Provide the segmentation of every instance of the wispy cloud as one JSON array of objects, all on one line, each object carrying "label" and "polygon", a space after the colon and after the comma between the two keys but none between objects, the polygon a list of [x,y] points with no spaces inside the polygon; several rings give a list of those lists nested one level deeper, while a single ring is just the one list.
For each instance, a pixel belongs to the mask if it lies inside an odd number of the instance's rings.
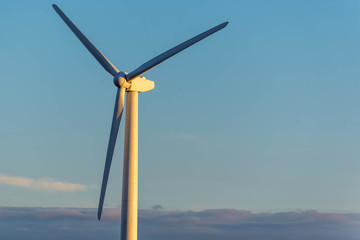
[{"label": "wispy cloud", "polygon": [[[257,240],[263,239],[274,240],[301,240],[306,239],[329,240],[358,240],[360,235],[360,213],[320,213],[316,211],[302,211],[271,213],[254,213],[246,210],[226,209],[213,209],[201,211],[172,211],[149,209],[139,211],[139,239],[146,239],[150,240],[161,239],[186,240],[205,239],[216,240],[221,239],[234,240],[238,239]],[[96,218],[96,208],[16,208],[0,207],[0,231],[4,239],[21,239],[26,238],[30,240],[47,239],[51,236],[55,240],[59,240],[71,236],[71,238],[92,240],[105,238],[112,239],[118,239],[120,234],[120,209],[105,209],[102,221],[98,222]]]},{"label": "wispy cloud", "polygon": [[16,176],[9,176],[5,174],[0,174],[0,184],[2,185],[6,185],[23,188],[31,189],[41,191],[70,191],[70,192],[86,190],[87,188],[85,185],[67,182],[56,181],[52,179],[35,179]]}]

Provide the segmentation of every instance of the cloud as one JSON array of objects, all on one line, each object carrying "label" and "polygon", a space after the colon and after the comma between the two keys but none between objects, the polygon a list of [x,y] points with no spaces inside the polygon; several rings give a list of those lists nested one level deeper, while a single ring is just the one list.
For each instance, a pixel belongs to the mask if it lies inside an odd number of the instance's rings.
[{"label": "cloud", "polygon": [[87,187],[84,185],[67,182],[56,181],[52,179],[37,179],[27,178],[15,176],[9,176],[5,174],[0,174],[0,184],[3,185],[13,186],[17,187],[30,189],[42,191],[68,191],[72,192],[75,191],[86,190]]},{"label": "cloud", "polygon": [[[237,239],[258,240],[262,239],[273,240],[301,240],[305,239],[328,240],[358,240],[360,235],[360,213],[320,213],[316,211],[294,211],[274,213],[254,213],[246,210],[226,209],[212,209],[201,211],[173,211],[148,209],[139,211],[139,239],[153,240],[158,239],[188,240],[203,239],[215,240],[222,239],[233,240]],[[108,238],[113,239],[120,239],[120,209],[105,209],[101,222],[96,221],[96,209],[88,208],[13,208],[1,207],[0,212],[0,231],[4,239],[20,239],[37,240],[48,239],[51,235],[51,239],[58,240],[65,238],[91,240]]]},{"label": "cloud", "polygon": [[165,209],[162,205],[156,204],[158,205],[153,205],[152,208],[154,210],[164,210]]}]

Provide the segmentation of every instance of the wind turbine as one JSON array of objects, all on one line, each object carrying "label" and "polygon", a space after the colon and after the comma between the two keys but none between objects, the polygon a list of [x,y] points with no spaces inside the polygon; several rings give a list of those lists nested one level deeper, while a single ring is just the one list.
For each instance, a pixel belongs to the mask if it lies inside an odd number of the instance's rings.
[{"label": "wind turbine", "polygon": [[181,51],[225,27],[229,22],[222,23],[176,46],[165,52],[146,62],[132,72],[128,73],[120,71],[93,45],[71,21],[60,9],[57,5],[53,4],[53,8],[82,43],[103,67],[108,72],[113,76],[113,82],[118,89],[117,91],[114,111],[105,164],[97,216],[100,221],[102,212],[106,188],[116,140],[122,115],[124,108],[125,92],[127,93],[126,108],[124,151],[123,174],[121,214],[121,240],[137,240],[138,184],[138,93],[149,91],[154,88],[154,82],[140,76],[142,74]]}]

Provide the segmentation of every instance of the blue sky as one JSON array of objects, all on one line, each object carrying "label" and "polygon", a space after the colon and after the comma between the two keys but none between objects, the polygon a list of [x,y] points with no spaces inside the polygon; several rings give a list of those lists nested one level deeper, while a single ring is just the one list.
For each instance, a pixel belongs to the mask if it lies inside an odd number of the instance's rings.
[{"label": "blue sky", "polygon": [[[144,75],[155,82],[155,90],[140,95],[139,207],[143,209],[158,204],[169,210],[198,210],[218,208],[244,209],[257,212],[302,209],[313,209],[319,211],[360,212],[359,170],[360,144],[360,83],[360,3],[355,1],[209,1],[69,1],[55,2],[111,62],[120,70],[129,72],[156,55],[197,34],[224,21],[230,22],[226,28],[152,69]],[[116,89],[111,78],[87,51],[52,9],[52,1],[5,1],[0,2],[1,49],[0,94],[0,183],[0,205],[14,207],[97,207]],[[104,207],[118,207],[120,203],[122,163],[123,128],[122,124],[110,176]]]}]

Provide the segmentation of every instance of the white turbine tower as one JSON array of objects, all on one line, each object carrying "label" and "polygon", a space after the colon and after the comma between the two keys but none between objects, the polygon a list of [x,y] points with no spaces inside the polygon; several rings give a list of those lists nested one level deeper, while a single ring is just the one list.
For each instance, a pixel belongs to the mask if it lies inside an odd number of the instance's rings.
[{"label": "white turbine tower", "polygon": [[154,82],[139,76],[155,66],[181,51],[225,27],[229,22],[225,22],[210,29],[176,46],[148,61],[130,73],[126,73],[118,70],[81,32],[57,6],[53,4],[53,8],[72,31],[83,44],[103,67],[108,72],[112,75],[115,86],[118,88],[117,92],[113,117],[108,146],[98,209],[98,218],[100,221],[103,206],[106,188],[113,154],[119,127],[124,107],[124,102],[125,92],[127,93],[126,108],[125,131],[123,173],[122,199],[121,208],[121,240],[137,240],[138,194],[138,93],[148,91],[154,89]]}]

